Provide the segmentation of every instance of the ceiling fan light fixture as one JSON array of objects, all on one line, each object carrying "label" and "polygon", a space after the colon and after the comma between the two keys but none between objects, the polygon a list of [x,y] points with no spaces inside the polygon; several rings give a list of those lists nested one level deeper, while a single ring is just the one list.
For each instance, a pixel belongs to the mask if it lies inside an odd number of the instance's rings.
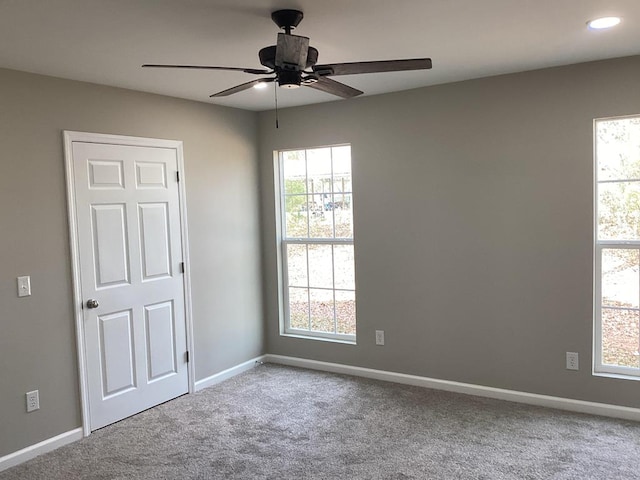
[{"label": "ceiling fan light fixture", "polygon": [[267,83],[265,82],[257,82],[253,87],[253,88],[258,90],[262,90],[267,88]]},{"label": "ceiling fan light fixture", "polygon": [[602,17],[591,20],[587,22],[587,26],[593,30],[599,30],[611,28],[621,23],[621,17],[610,16],[608,17]]},{"label": "ceiling fan light fixture", "polygon": [[278,74],[278,86],[290,89],[300,87],[302,79],[302,74],[300,71],[290,70],[280,70]]}]

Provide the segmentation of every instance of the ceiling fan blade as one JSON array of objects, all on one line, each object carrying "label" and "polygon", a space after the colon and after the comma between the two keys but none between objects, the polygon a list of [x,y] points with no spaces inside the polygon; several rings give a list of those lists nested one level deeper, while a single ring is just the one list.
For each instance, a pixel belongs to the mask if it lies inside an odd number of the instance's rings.
[{"label": "ceiling fan blade", "polygon": [[320,77],[317,82],[309,83],[302,83],[302,85],[344,98],[351,98],[365,93],[347,85],[336,81],[326,77]]},{"label": "ceiling fan blade", "polygon": [[210,94],[210,98],[223,97],[231,95],[251,88],[260,83],[267,83],[272,82],[276,80],[275,78],[261,78],[263,79],[258,79],[250,82],[244,83],[228,89],[219,92],[211,95]]},{"label": "ceiling fan blade", "polygon": [[291,70],[300,71],[306,68],[309,45],[309,38],[305,37],[281,33],[278,33],[275,61],[275,65],[286,70]]},{"label": "ceiling fan blade", "polygon": [[316,65],[312,67],[314,72],[320,75],[334,75],[332,76],[370,73],[389,72],[415,70],[428,69],[432,69],[432,62],[430,58],[423,58],[421,59],[391,60],[387,61],[373,61]]},{"label": "ceiling fan blade", "polygon": [[244,72],[245,73],[261,75],[264,74],[269,74],[273,73],[272,71],[263,69],[244,68],[238,67],[204,66],[206,65],[179,65],[157,64],[143,64],[142,67],[145,68],[159,68],[182,69],[210,70],[238,71]]}]

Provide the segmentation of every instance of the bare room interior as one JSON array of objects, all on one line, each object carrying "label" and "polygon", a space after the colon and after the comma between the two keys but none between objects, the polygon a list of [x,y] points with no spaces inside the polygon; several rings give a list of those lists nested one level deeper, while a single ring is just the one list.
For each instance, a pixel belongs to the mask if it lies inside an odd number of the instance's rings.
[{"label": "bare room interior", "polygon": [[0,0],[0,144],[3,148],[0,196],[0,479],[35,478],[640,478],[640,81],[640,2],[629,0],[450,1],[172,0]]}]

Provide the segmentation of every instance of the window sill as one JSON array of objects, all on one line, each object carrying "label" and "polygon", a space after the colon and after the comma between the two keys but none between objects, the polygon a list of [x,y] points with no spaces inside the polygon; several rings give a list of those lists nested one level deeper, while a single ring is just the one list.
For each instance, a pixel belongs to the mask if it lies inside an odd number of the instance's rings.
[{"label": "window sill", "polygon": [[343,344],[348,345],[357,345],[356,339],[352,340],[335,338],[324,337],[312,335],[308,335],[293,333],[288,333],[284,332],[279,335],[284,337],[308,340],[322,341],[326,342]]},{"label": "window sill", "polygon": [[640,381],[640,374],[623,374],[619,373],[597,372],[593,372],[592,376],[621,380],[625,380]]}]

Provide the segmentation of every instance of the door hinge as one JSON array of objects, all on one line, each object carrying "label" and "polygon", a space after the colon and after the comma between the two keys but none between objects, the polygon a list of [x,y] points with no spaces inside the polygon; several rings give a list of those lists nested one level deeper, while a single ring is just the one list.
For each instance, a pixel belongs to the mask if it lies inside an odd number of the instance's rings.
[{"label": "door hinge", "polygon": [[184,262],[181,262],[180,265],[180,271],[181,273],[185,273],[185,266]]},{"label": "door hinge", "polygon": [[180,182],[180,178],[179,171],[176,171],[176,181],[179,182]]},{"label": "door hinge", "polygon": [[190,359],[189,358],[189,351],[186,351],[185,354],[185,359],[186,363],[189,363]]}]

